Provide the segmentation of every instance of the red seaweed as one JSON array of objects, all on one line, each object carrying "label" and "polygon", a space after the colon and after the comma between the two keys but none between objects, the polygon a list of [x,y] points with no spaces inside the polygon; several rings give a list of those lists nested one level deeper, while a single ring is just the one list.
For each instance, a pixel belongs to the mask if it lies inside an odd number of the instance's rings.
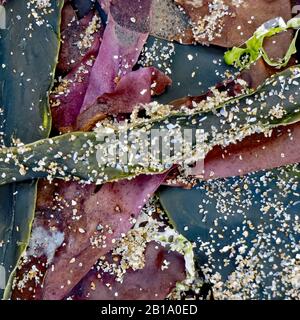
[{"label": "red seaweed", "polygon": [[108,116],[116,116],[120,114],[128,114],[132,113],[134,107],[139,104],[150,103],[152,95],[158,95],[162,93],[168,85],[172,82],[170,78],[155,68],[153,67],[149,67],[130,72],[121,79],[112,93],[106,93],[96,99],[96,101],[87,109],[78,116],[77,123],[77,127],[78,129],[87,131],[92,129],[98,121],[102,120]]},{"label": "red seaweed", "polygon": [[[128,29],[128,25],[123,26],[123,21],[120,17],[123,13],[128,19],[128,12],[131,12],[131,7],[126,2],[126,10],[119,11],[118,22],[113,18],[114,6],[121,4],[120,0],[114,1],[110,8],[108,16],[108,23],[104,32],[102,44],[101,46],[91,74],[90,81],[86,94],[82,108],[83,112],[92,104],[93,104],[97,97],[105,93],[110,93],[114,91],[120,79],[132,70],[138,59],[141,51],[148,37],[148,30],[145,28],[143,23],[134,23],[139,22],[138,15],[132,16],[132,28]],[[142,0],[138,2],[134,1],[135,5],[134,7],[140,12],[139,7],[144,5],[146,9],[144,13],[145,17],[149,16],[150,10],[149,1]]]},{"label": "red seaweed", "polygon": [[[163,300],[175,286],[177,282],[185,279],[185,264],[183,256],[176,252],[169,251],[156,242],[150,242],[147,246],[145,252],[145,265],[143,269],[135,270],[129,269],[124,276],[122,283],[117,281],[114,276],[109,273],[102,270],[98,271],[96,267],[88,273],[74,289],[70,295],[73,300]],[[113,259],[110,252],[106,257],[107,262]],[[165,270],[163,267],[164,261],[168,261],[169,265]]]}]

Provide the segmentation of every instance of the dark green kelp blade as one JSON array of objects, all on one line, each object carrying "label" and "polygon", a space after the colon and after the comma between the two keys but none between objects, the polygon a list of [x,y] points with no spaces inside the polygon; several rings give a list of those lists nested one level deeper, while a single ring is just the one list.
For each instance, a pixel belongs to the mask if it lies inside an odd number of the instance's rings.
[{"label": "dark green kelp blade", "polygon": [[299,298],[300,246],[300,169],[297,164],[268,171],[263,171],[244,176],[199,183],[193,190],[180,190],[176,188],[167,190],[162,189],[159,195],[161,203],[175,228],[190,240],[196,243],[195,253],[200,266],[213,285],[215,298],[222,299],[294,299]]},{"label": "dark green kelp blade", "polygon": [[[293,123],[299,120],[300,113],[299,102],[299,86],[297,80],[300,75],[300,67],[293,67],[272,77],[260,88],[255,92],[245,96],[241,96],[207,111],[201,109],[190,115],[181,111],[172,113],[164,117],[136,120],[126,132],[128,136],[132,134],[140,137],[139,144],[132,145],[127,144],[128,149],[136,149],[148,143],[150,146],[143,158],[151,158],[150,161],[132,164],[128,161],[124,166],[117,162],[112,164],[106,156],[99,161],[99,152],[105,155],[106,150],[114,143],[116,149],[119,142],[119,134],[122,133],[119,125],[98,128],[95,132],[80,132],[67,134],[50,139],[45,139],[17,148],[0,148],[0,185],[9,183],[50,176],[50,178],[60,177],[65,178],[75,177],[85,181],[103,183],[110,181],[122,179],[144,173],[160,172],[173,165],[190,159],[191,152],[196,153],[192,161],[203,159],[204,154],[217,145],[225,145],[238,141],[251,134],[258,131],[267,131],[277,126]],[[152,161],[151,154],[152,133],[156,130],[165,130],[163,139],[166,145],[166,138],[170,140],[175,135],[173,128],[179,128],[179,133],[182,138],[187,129],[191,135],[190,143],[192,151],[184,153],[178,152],[167,161],[160,156]],[[98,136],[105,137],[108,129],[113,130],[116,140],[106,145],[105,140],[100,140]],[[135,155],[132,159],[136,159]]]},{"label": "dark green kelp blade", "polygon": [[[46,138],[49,134],[51,122],[48,106],[48,92],[52,84],[54,71],[57,59],[59,47],[59,37],[60,11],[64,1],[50,0],[50,6],[37,8],[35,2],[12,0],[5,5],[6,23],[6,29],[0,30],[0,105],[1,109],[0,118],[1,145],[9,146],[13,143],[13,139],[19,139],[26,144],[39,139]],[[0,186],[0,264],[6,268],[6,283],[14,269],[27,243],[35,209],[36,189],[36,181]],[[5,295],[9,296],[9,286]],[[0,290],[0,297],[4,291]]]},{"label": "dark green kelp blade", "polygon": [[[187,96],[198,96],[207,92],[210,87],[214,87],[216,84],[225,80],[225,74],[232,74],[236,70],[232,67],[227,65],[223,60],[225,49],[214,46],[190,45],[182,45],[178,43],[157,38],[150,36],[147,41],[140,59],[143,65],[152,65],[169,75],[172,80],[172,84],[164,93],[154,99],[162,103],[166,103]],[[154,58],[149,57],[149,52]]]},{"label": "dark green kelp blade", "polygon": [[[163,187],[160,197],[162,203],[174,225],[177,229],[191,240],[197,242],[198,235],[202,235],[204,240],[207,239],[210,243],[209,232],[211,224],[200,221],[208,215],[213,214],[213,220],[217,214],[215,208],[210,204],[200,208],[198,204],[202,201],[202,197],[205,193],[203,190],[199,191],[198,189],[186,190],[179,188],[167,187]],[[177,59],[179,65],[178,70],[180,70],[179,79],[184,73],[184,77],[190,74],[185,72],[186,66],[190,67],[196,60],[201,66],[199,74],[196,71],[196,79],[204,85],[212,86],[220,80],[226,70],[226,63],[223,61],[219,62],[218,54],[217,50],[222,51],[222,49],[211,47],[205,49],[211,56],[202,55],[205,59],[199,61],[194,57],[193,61],[187,62],[187,54],[182,55],[180,59]],[[173,90],[174,86],[179,87],[175,89],[180,90],[182,96],[199,94],[197,93],[191,93],[191,89],[198,91],[195,87],[197,82],[187,78],[184,83],[177,84],[178,80],[173,82],[173,87],[162,96],[162,101],[169,101],[165,99],[169,94],[172,100],[176,94]],[[208,257],[203,251],[199,251],[199,243],[196,251],[199,264],[203,266],[208,261]],[[228,270],[222,269],[222,279],[226,278],[228,274]],[[233,223],[235,226],[240,224],[239,218],[234,221],[230,220],[228,224]],[[254,296],[262,296],[261,293],[254,292]],[[216,57],[212,56],[215,53],[210,49],[216,49]],[[191,84],[191,86],[187,86],[186,83]],[[210,208],[209,213],[205,212]],[[222,265],[218,264],[216,268]],[[162,65],[161,61],[157,62]],[[175,53],[179,52],[175,49]],[[217,68],[217,72],[213,71]],[[234,72],[231,68],[230,72]],[[177,74],[175,70],[175,78]],[[199,47],[193,47],[196,49]],[[197,67],[196,65],[193,69]],[[207,184],[209,189],[209,184]],[[230,272],[234,269],[232,268]]]}]

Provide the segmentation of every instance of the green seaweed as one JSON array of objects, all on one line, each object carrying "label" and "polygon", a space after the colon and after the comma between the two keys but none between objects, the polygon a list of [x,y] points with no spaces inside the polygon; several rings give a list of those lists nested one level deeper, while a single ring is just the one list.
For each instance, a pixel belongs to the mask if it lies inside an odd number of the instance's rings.
[{"label": "green seaweed", "polygon": [[[64,1],[50,0],[51,7],[39,9],[35,8],[35,4],[25,1],[11,0],[5,5],[6,23],[6,28],[0,31],[0,104],[1,110],[0,117],[1,145],[7,146],[14,145],[18,140],[27,143],[48,137],[51,126],[51,119],[48,106],[48,93],[52,85],[59,47],[59,39],[60,11]],[[4,297],[9,299],[12,276],[19,259],[27,244],[35,209],[36,191],[36,181],[25,181],[20,183],[14,183],[0,187],[0,265],[5,266],[8,285]],[[37,15],[35,18],[30,10],[34,8]],[[0,289],[0,296],[4,293]]]},{"label": "green seaweed", "polygon": [[[241,139],[257,131],[267,131],[277,126],[289,124],[298,121],[300,112],[299,103],[299,86],[297,80],[300,74],[300,67],[294,66],[268,79],[265,84],[253,93],[235,98],[208,111],[199,111],[194,114],[189,115],[183,112],[174,112],[165,117],[133,122],[130,129],[126,129],[126,133],[150,133],[154,130],[165,130],[171,137],[173,133],[171,127],[178,127],[183,136],[183,131],[188,129],[192,132],[194,161],[199,157],[199,147],[204,153],[216,145],[224,145]],[[102,183],[132,177],[142,173],[157,173],[165,170],[175,163],[186,160],[192,155],[174,154],[171,163],[166,163],[159,157],[157,163],[133,164],[112,166],[108,161],[99,163],[97,156],[99,150],[103,151],[108,145],[99,140],[99,136],[106,137],[107,127],[100,127],[97,131],[88,133],[80,132],[66,134],[55,138],[41,140],[21,147],[1,148],[0,153],[0,169],[3,174],[0,177],[0,185],[44,177],[53,178],[75,178],[89,182]],[[197,133],[202,132],[201,136],[203,140],[200,145],[196,143]],[[120,128],[117,124],[113,129],[116,136],[121,132]]]},{"label": "green seaweed", "polygon": [[300,208],[299,204],[300,180],[300,174],[299,165],[291,165],[286,167],[249,174],[245,176],[201,182],[191,190],[163,188],[159,193],[160,202],[168,215],[172,224],[178,232],[196,244],[195,253],[198,263],[208,280],[213,286],[215,298],[222,299],[299,299],[299,292],[297,278],[299,274]]},{"label": "green seaweed", "polygon": [[[237,70],[223,62],[224,54],[226,50],[224,48],[213,46],[191,45],[187,46],[150,36],[146,43],[140,59],[142,65],[149,66],[154,66],[167,74],[171,71],[170,77],[172,78],[172,83],[162,95],[155,97],[155,100],[161,103],[165,103],[188,96],[199,96],[206,93],[211,87],[215,87],[215,85],[224,81],[224,77],[225,73],[232,74]],[[149,52],[153,52],[155,58],[149,62]]]},{"label": "green seaweed", "polygon": [[[286,23],[284,21],[282,18],[277,18],[269,21],[265,23],[257,29],[252,37],[248,40],[240,47],[235,47],[227,51],[224,56],[225,62],[230,65],[234,65],[242,69],[249,67],[253,63],[262,57],[267,64],[273,67],[282,68],[286,66],[290,60],[293,54],[297,53],[296,42],[299,33],[300,23],[300,17],[294,17]],[[270,59],[264,48],[264,40],[277,34],[288,30],[293,29],[297,30],[291,43],[285,55],[282,59],[276,60]]]}]

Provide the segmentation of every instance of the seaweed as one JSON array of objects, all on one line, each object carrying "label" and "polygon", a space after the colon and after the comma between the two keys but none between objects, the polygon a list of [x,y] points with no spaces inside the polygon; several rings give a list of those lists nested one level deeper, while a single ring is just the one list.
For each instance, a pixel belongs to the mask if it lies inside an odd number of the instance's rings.
[{"label": "seaweed", "polygon": [[[18,147],[4,148],[0,149],[0,167],[2,174],[0,178],[0,185],[44,177],[53,178],[75,178],[100,184],[110,181],[120,180],[144,173],[148,174],[162,172],[169,169],[171,165],[188,161],[192,156],[194,161],[203,159],[204,154],[217,145],[226,145],[239,141],[255,132],[268,132],[275,127],[293,123],[299,121],[299,86],[297,80],[299,76],[299,67],[294,66],[268,79],[265,84],[251,94],[243,95],[218,105],[208,100],[208,102],[213,104],[213,109],[205,110],[201,104],[201,109],[191,114],[179,111],[155,118],[135,120],[128,130],[122,131],[120,126],[110,127],[100,126],[96,131],[86,133],[82,132],[70,133],[50,139],[46,139]],[[149,131],[166,129],[168,137],[174,136],[177,131],[170,128],[178,128],[182,135],[187,129],[192,131],[191,154],[172,154],[170,161],[163,161],[161,155],[150,162],[129,162],[125,165],[119,162],[111,164],[105,154],[108,146],[103,138],[107,136],[108,129],[116,134],[141,134],[141,140]],[[197,139],[201,139],[202,145],[197,144]]]},{"label": "seaweed", "polygon": [[[59,34],[60,12],[63,1],[58,2],[54,0],[50,1],[51,7],[36,9],[36,16],[33,15],[26,1],[11,0],[6,5],[6,29],[0,29],[0,100],[1,112],[0,116],[1,130],[1,145],[9,146],[19,142],[28,143],[48,137],[51,125],[51,119],[49,115],[48,100],[48,92],[51,86],[59,48]],[[5,266],[8,277],[12,274],[21,255],[27,244],[34,213],[36,193],[36,181],[29,181],[1,186],[0,191],[0,265]],[[7,287],[6,298],[10,293],[10,286]]]},{"label": "seaweed", "polygon": [[159,194],[161,204],[167,213],[173,226],[188,239],[196,244],[195,252],[197,261],[208,281],[212,284],[215,298],[220,299],[292,299],[299,298],[299,213],[300,170],[298,164],[271,170],[253,173],[240,177],[201,182],[192,190],[170,189],[162,189]]}]

